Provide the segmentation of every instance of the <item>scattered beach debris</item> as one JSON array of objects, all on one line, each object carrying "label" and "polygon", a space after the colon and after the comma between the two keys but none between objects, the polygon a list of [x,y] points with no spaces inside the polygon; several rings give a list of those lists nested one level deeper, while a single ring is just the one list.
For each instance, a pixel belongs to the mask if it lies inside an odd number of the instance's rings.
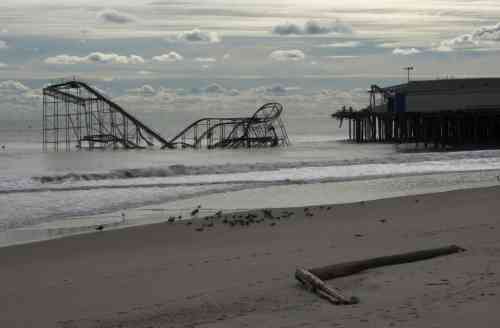
[{"label": "scattered beach debris", "polygon": [[172,223],[176,221],[176,217],[174,216],[169,216],[168,220],[166,220],[170,223]]},{"label": "scattered beach debris", "polygon": [[95,229],[98,231],[102,231],[104,228],[104,226],[102,225],[98,225]]},{"label": "scattered beach debris", "polygon": [[262,210],[262,211],[265,217],[269,219],[273,219],[274,218],[271,210],[267,209],[266,209]]},{"label": "scattered beach debris", "polygon": [[201,206],[202,205],[198,205],[197,208],[196,208],[192,211],[191,212],[191,216],[194,216],[198,214],[200,210]]},{"label": "scattered beach debris", "polygon": [[387,221],[387,219],[380,219],[379,222],[384,223],[388,222]]},{"label": "scattered beach debris", "polygon": [[203,227],[199,227],[195,229],[196,231],[200,232],[204,230],[204,228]]},{"label": "scattered beach debris", "polygon": [[360,301],[355,297],[347,297],[338,291],[326,285],[324,281],[359,273],[366,270],[379,267],[413,262],[425,260],[437,257],[449,255],[465,251],[465,249],[455,245],[394,255],[372,258],[364,260],[340,263],[318,268],[308,269],[298,268],[295,273],[295,278],[306,287],[306,289],[328,300],[334,304],[355,304]]}]

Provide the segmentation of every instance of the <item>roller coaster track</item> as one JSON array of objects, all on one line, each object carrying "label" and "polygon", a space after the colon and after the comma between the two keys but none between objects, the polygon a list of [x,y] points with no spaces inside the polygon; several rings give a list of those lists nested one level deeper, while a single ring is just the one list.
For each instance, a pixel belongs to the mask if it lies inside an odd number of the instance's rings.
[{"label": "roller coaster track", "polygon": [[218,148],[262,147],[267,146],[289,145],[289,140],[285,128],[280,116],[283,110],[282,104],[277,103],[267,103],[256,111],[253,116],[240,118],[204,118],[196,121],[190,125],[169,141],[169,145],[173,147],[192,148],[196,149],[204,147],[209,149]]},{"label": "roller coaster track", "polygon": [[272,147],[280,145],[288,145],[289,141],[285,127],[280,117],[283,110],[282,104],[274,103],[266,104],[257,110],[251,117],[227,118],[203,118],[191,124],[170,140],[166,139],[140,121],[117,104],[106,97],[99,91],[82,81],[72,80],[53,84],[43,89],[43,147],[45,151],[52,147],[57,152],[63,145],[67,151],[74,147],[92,149],[96,148],[117,147],[137,149],[157,145],[163,149],[186,148],[200,149],[205,148]]}]

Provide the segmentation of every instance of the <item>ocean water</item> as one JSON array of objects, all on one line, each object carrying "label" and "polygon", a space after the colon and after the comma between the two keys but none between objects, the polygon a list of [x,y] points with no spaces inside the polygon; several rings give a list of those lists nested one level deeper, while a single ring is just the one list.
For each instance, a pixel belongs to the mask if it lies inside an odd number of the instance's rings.
[{"label": "ocean water", "polygon": [[500,150],[459,151],[455,152],[404,152],[402,145],[380,144],[352,144],[344,141],[347,132],[327,116],[319,125],[304,114],[300,129],[288,129],[292,145],[284,148],[224,150],[161,150],[157,149],[105,151],[41,152],[39,129],[0,129],[0,142],[7,146],[0,150],[0,246],[9,244],[95,230],[95,225],[104,224],[114,227],[165,220],[172,213],[186,213],[199,204],[209,213],[219,209],[234,210],[263,207],[297,206],[309,204],[338,203],[465,188],[496,185],[500,183]]}]

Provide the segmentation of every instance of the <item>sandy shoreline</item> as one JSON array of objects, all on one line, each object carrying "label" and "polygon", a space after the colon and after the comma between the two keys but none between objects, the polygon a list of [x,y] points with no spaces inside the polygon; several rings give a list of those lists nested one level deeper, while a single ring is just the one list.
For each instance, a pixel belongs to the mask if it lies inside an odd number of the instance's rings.
[{"label": "sandy shoreline", "polygon": [[[220,219],[192,223],[163,223],[83,235],[24,245],[0,248],[0,286],[3,296],[0,300],[0,327],[341,327],[440,327],[499,326],[500,315],[493,310],[500,302],[500,220],[499,187],[492,187],[329,206],[273,210],[273,215],[281,218],[246,224],[239,222],[233,226]],[[294,268],[319,266],[344,261],[441,246],[454,243],[466,248],[468,252],[428,261],[370,270],[362,274],[331,281],[331,285],[360,298],[362,303],[354,306],[335,307],[299,288],[293,277]],[[256,211],[259,221],[264,217],[262,211]],[[284,211],[292,212],[289,218],[284,218]],[[230,216],[226,220],[244,220]]]}]

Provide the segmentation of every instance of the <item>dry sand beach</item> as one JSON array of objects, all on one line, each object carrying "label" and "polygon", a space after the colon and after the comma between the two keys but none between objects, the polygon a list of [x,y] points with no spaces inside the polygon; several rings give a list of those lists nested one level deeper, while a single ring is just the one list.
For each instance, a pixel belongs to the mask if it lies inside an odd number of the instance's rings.
[{"label": "dry sand beach", "polygon": [[[273,209],[272,215],[281,219],[264,218],[263,210],[254,211],[257,222],[232,225],[224,221],[240,220],[228,214],[213,220],[199,220],[190,225],[185,222],[157,224],[76,236],[0,249],[0,291],[0,327],[472,327],[499,327],[500,315],[497,311],[500,300],[500,188],[492,187],[311,208]],[[360,304],[348,306],[335,306],[304,290],[295,280],[293,274],[297,267],[312,267],[371,257],[442,246],[454,243],[465,248],[467,252],[414,263],[380,268],[327,282],[345,293],[359,297]]]}]

